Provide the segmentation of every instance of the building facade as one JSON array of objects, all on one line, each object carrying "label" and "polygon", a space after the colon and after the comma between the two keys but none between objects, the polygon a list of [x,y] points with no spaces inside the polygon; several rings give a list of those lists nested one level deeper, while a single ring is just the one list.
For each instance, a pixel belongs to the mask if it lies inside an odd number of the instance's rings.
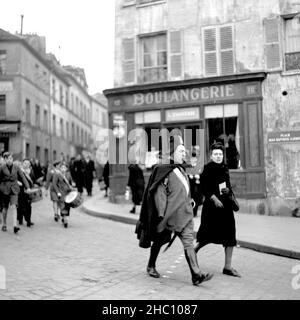
[{"label": "building facade", "polygon": [[[187,139],[186,145],[189,152],[197,149],[201,164],[209,160],[209,145],[215,141],[221,141],[226,149],[225,155],[234,189],[241,201],[245,211],[263,214],[275,214],[290,213],[295,199],[300,196],[299,171],[300,149],[300,24],[299,19],[300,5],[292,1],[276,0],[259,1],[205,0],[116,0],[115,65],[115,87],[105,91],[109,104],[110,128],[118,127],[120,120],[126,122],[128,132],[136,128],[142,128],[148,133],[146,153],[158,148],[148,136],[152,129],[180,129]],[[127,177],[127,165],[122,164],[114,166],[111,179],[113,197],[124,193]],[[119,145],[128,136],[117,137]]]},{"label": "building facade", "polygon": [[45,47],[45,38],[34,35],[27,36],[13,35],[1,29],[0,30],[0,151],[11,151],[17,159],[27,158],[36,158],[45,164],[49,161],[60,160],[67,160],[79,153],[89,153],[93,152],[92,139],[91,110],[92,106],[84,71],[83,69],[71,66],[61,66],[53,54],[46,54]]},{"label": "building facade", "polygon": [[50,112],[49,85],[50,71],[48,65],[38,52],[23,39],[17,36],[12,35],[0,29],[0,83],[1,117],[1,135],[0,139],[1,151],[6,150],[10,150],[17,158],[28,157],[33,157],[38,159],[43,162],[49,157],[50,147],[50,131],[49,120]]}]

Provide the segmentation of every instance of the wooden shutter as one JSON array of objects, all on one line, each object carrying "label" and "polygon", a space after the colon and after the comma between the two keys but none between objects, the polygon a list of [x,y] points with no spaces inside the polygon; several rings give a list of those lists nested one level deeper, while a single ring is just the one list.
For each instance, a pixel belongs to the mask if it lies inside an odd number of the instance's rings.
[{"label": "wooden shutter", "polygon": [[170,45],[169,43],[170,52],[170,71],[171,77],[172,79],[181,78],[183,73],[183,62],[182,60],[183,56],[182,51],[183,53],[183,40],[182,31],[170,31],[169,36]]},{"label": "wooden shutter", "polygon": [[206,76],[210,76],[217,75],[217,52],[216,29],[215,27],[213,28],[205,28],[203,31],[204,53],[204,62],[205,74]]},{"label": "wooden shutter", "polygon": [[279,31],[279,20],[276,16],[275,18],[265,19],[264,20],[264,25],[265,47],[265,59],[266,67],[268,70],[272,70],[281,68],[280,42]]},{"label": "wooden shutter", "polygon": [[220,28],[220,62],[221,74],[224,75],[233,74],[234,72],[234,63],[233,42],[233,27],[231,26],[225,26]]},{"label": "wooden shutter", "polygon": [[123,39],[123,79],[126,84],[135,82],[135,51],[134,38],[130,38],[132,39]]}]

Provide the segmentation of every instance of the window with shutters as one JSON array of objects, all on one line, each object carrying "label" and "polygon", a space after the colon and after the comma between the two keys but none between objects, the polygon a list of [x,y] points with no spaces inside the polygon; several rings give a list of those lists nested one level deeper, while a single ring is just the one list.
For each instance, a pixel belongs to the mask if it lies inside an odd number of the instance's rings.
[{"label": "window with shutters", "polygon": [[0,118],[3,118],[1,119],[5,118],[6,114],[6,95],[0,95]]},{"label": "window with shutters", "polygon": [[133,38],[129,39],[123,39],[123,44],[122,42],[123,50],[123,79],[126,84],[134,83],[135,81],[135,40],[136,39]]},{"label": "window with shutters", "polygon": [[204,70],[205,76],[210,76],[227,75],[235,73],[234,48],[234,42],[233,25],[227,25],[225,26],[207,27],[203,28],[203,58]]},{"label": "window with shutters", "polygon": [[299,15],[295,17],[290,19],[286,19],[284,20],[285,30],[285,70],[288,71],[296,71],[296,70],[300,71],[300,17]]},{"label": "window with shutters", "polygon": [[7,54],[6,50],[0,50],[0,75],[6,74],[6,66]]},{"label": "window with shutters", "polygon": [[265,49],[265,64],[267,69],[270,70],[277,70],[281,68],[280,44],[279,27],[279,18],[277,17],[271,17],[273,18],[268,18],[264,20],[264,27]]},{"label": "window with shutters", "polygon": [[177,30],[175,31],[170,31],[169,34],[169,41],[170,55],[169,53],[170,61],[170,76],[172,80],[180,80],[183,76],[183,35],[181,30]]},{"label": "window with shutters", "polygon": [[167,39],[166,34],[158,34],[160,35],[141,37],[140,40],[141,64],[140,69],[139,79],[141,83],[159,82],[167,80]]}]

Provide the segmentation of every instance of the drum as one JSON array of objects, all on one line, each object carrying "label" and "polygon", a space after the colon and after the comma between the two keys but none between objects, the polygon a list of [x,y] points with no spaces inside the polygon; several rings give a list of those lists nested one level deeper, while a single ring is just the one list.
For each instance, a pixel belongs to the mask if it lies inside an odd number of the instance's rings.
[{"label": "drum", "polygon": [[39,201],[43,199],[42,189],[40,188],[32,188],[27,191],[27,193],[31,202],[35,202]]},{"label": "drum", "polygon": [[76,191],[72,191],[68,193],[65,198],[65,203],[67,203],[70,207],[75,208],[79,207],[82,204],[83,200],[79,193]]}]

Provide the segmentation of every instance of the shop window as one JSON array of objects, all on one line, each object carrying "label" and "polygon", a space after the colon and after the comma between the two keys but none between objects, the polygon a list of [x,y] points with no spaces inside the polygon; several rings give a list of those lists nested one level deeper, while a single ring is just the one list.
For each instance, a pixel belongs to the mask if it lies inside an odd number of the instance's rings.
[{"label": "shop window", "polygon": [[209,146],[216,142],[220,142],[224,145],[225,151],[224,157],[229,169],[237,169],[241,167],[240,158],[240,142],[239,127],[238,106],[237,104],[220,105],[206,106],[205,111],[206,126],[207,140]]},{"label": "shop window", "polygon": [[285,69],[286,71],[295,70],[300,70],[300,18],[299,16],[294,18],[285,20]]},{"label": "shop window", "polygon": [[46,148],[44,150],[44,162],[46,165],[49,161],[49,150],[50,149]]},{"label": "shop window", "polygon": [[6,66],[7,54],[6,50],[0,50],[0,75],[6,74]]},{"label": "shop window", "polygon": [[36,158],[40,163],[41,159],[41,156],[40,151],[41,151],[39,146],[36,146]]},{"label": "shop window", "polygon": [[0,118],[5,118],[6,114],[6,95],[0,95]]},{"label": "shop window", "polygon": [[25,154],[26,158],[30,158],[30,144],[28,143],[26,143],[26,148],[25,146],[26,150],[25,148]]},{"label": "shop window", "polygon": [[206,76],[210,76],[223,75],[233,74],[235,70],[234,65],[234,39],[233,28],[230,24],[229,26],[213,27],[209,27],[203,28],[203,32],[204,62],[204,71]]},{"label": "shop window", "polygon": [[139,79],[141,83],[145,83],[165,81],[167,80],[167,39],[166,34],[161,34],[154,36],[140,37],[140,43],[141,61]]},{"label": "shop window", "polygon": [[136,124],[151,123],[160,123],[161,121],[161,114],[160,110],[158,111],[153,111],[139,112],[135,113],[135,122]]}]

